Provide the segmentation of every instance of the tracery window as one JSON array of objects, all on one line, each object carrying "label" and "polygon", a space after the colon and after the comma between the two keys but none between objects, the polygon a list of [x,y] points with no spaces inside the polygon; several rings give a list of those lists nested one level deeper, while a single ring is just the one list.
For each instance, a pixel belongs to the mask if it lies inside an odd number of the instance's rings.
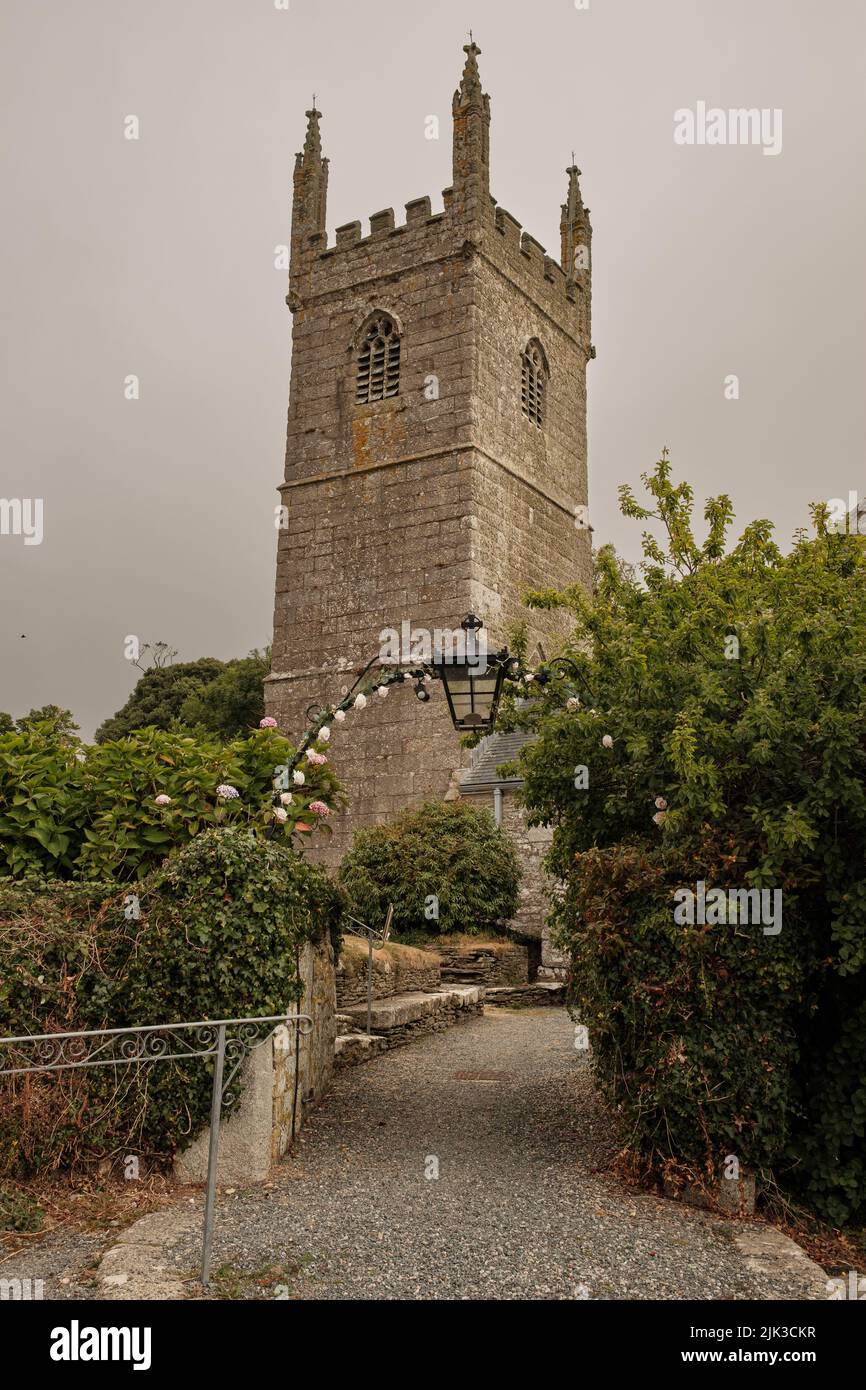
[{"label": "tracery window", "polygon": [[369,403],[396,396],[399,392],[400,368],[400,337],[393,320],[386,313],[377,313],[369,322],[364,330],[357,361],[356,382],[356,403]]},{"label": "tracery window", "polygon": [[536,340],[532,340],[525,349],[522,356],[521,397],[521,410],[527,418],[539,428],[543,427],[546,402],[547,371],[544,356],[540,345]]}]

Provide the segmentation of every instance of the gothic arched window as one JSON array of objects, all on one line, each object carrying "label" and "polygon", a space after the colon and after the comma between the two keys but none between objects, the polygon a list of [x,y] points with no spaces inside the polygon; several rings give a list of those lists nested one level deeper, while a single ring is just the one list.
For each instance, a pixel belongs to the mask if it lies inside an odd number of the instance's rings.
[{"label": "gothic arched window", "polygon": [[540,429],[543,425],[546,400],[547,370],[544,354],[540,344],[534,338],[527,345],[522,355],[521,394],[521,406],[523,414]]},{"label": "gothic arched window", "polygon": [[396,396],[399,392],[400,362],[400,336],[390,315],[378,312],[367,324],[362,333],[360,347],[358,351],[356,379],[356,403],[369,403]]}]

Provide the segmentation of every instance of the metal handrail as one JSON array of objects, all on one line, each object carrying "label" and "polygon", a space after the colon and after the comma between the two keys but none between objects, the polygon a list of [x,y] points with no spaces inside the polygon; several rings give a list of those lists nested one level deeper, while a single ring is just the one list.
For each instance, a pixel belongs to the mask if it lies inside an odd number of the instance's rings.
[{"label": "metal handrail", "polygon": [[[230,1107],[238,1099],[239,1091],[230,1089],[240,1068],[252,1050],[273,1037],[279,1027],[293,1024],[297,1035],[306,1036],[313,1030],[313,1019],[309,1015],[289,1012],[277,1015],[136,1026],[0,1038],[0,1062],[4,1062],[4,1048],[26,1061],[27,1047],[37,1047],[36,1063],[0,1067],[0,1077],[101,1066],[116,1066],[215,1057],[211,1109],[207,1180],[202,1248],[201,1283],[209,1287],[220,1123],[223,1105]],[[171,1051],[172,1042],[185,1049],[200,1043],[193,1051]],[[74,1055],[68,1045],[82,1049],[83,1055]],[[88,1054],[88,1040],[100,1040]],[[258,1036],[261,1025],[269,1025],[266,1035]],[[193,1032],[194,1042],[177,1034]],[[225,1062],[228,1055],[231,1071],[225,1077]],[[102,1055],[116,1046],[118,1051],[107,1056]]]}]

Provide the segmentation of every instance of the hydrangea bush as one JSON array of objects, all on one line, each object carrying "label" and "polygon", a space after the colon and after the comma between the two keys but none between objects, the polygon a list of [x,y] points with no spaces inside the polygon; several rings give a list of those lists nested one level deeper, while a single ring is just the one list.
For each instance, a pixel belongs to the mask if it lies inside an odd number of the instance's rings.
[{"label": "hydrangea bush", "polygon": [[39,874],[52,878],[134,880],[209,826],[233,825],[288,842],[328,828],[327,815],[342,804],[342,792],[322,746],[315,742],[299,783],[297,773],[290,792],[279,792],[295,750],[271,723],[247,736],[224,744],[147,727],[126,738],[90,747],[68,748],[47,725],[0,736],[0,877]]}]

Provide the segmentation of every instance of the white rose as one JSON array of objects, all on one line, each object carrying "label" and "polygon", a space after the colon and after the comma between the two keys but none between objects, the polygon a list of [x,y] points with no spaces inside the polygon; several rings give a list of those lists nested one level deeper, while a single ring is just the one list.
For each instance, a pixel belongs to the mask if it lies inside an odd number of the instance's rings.
[{"label": "white rose", "polygon": [[273,808],[273,815],[274,819],[281,823],[286,823],[288,816],[288,814],[282,806]]},{"label": "white rose", "polygon": [[293,780],[296,785],[300,786],[304,784],[305,780],[305,774],[299,770],[295,770],[293,773]]}]

